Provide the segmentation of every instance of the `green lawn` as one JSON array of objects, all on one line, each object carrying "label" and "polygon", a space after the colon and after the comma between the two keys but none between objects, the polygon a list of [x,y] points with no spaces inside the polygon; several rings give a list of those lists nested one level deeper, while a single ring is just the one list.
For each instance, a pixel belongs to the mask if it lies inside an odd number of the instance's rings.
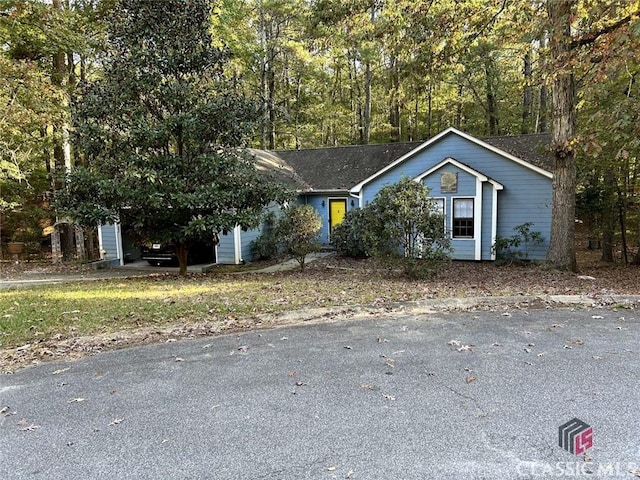
[{"label": "green lawn", "polygon": [[258,314],[321,306],[370,303],[382,294],[388,300],[388,287],[360,289],[350,288],[337,277],[332,281],[326,278],[318,279],[313,276],[285,275],[278,277],[260,275],[246,276],[225,275],[210,277],[197,277],[182,279],[171,276],[144,278],[100,280],[16,289],[2,292],[0,298],[0,348],[16,347],[36,340],[54,337],[63,338],[127,330],[148,326],[164,326],[176,323],[248,318],[253,318]]}]

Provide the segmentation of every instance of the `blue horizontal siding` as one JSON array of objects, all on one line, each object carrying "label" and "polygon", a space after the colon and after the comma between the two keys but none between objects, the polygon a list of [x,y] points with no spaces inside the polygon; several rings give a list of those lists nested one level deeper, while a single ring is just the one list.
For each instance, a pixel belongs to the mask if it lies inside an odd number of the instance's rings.
[{"label": "blue horizontal siding", "polygon": [[[449,157],[450,157],[499,182],[504,186],[504,190],[498,192],[498,225],[497,232],[499,236],[510,236],[514,234],[513,228],[526,222],[534,222],[533,230],[540,231],[545,238],[545,242],[530,255],[530,259],[544,259],[548,250],[551,218],[552,181],[547,177],[455,134],[451,133],[417,154],[363,186],[361,193],[365,205],[371,201],[383,186],[397,182],[404,177],[415,178]],[[490,258],[491,240],[491,201],[490,188],[486,185],[483,189],[483,198],[482,243],[481,248],[482,258]],[[425,182],[434,197],[446,197],[449,195],[439,193],[440,188],[439,181],[441,176],[431,174]],[[468,258],[469,245],[472,241],[454,241],[454,258]],[[459,190],[454,196],[466,196],[466,176],[458,174]],[[437,171],[451,171],[448,165]]]},{"label": "blue horizontal siding", "polygon": [[[329,242],[329,206],[328,197],[325,195],[305,195],[303,198],[303,202],[313,207],[317,212],[321,219],[321,224],[320,241],[325,244]],[[324,206],[321,204],[324,200]]]},{"label": "blue horizontal siding", "polygon": [[[317,212],[321,219],[322,225],[320,235],[320,242],[327,245],[330,241],[330,235],[329,200],[333,200],[337,199],[346,200],[347,208],[347,212],[359,207],[358,206],[358,200],[349,196],[318,194],[304,194],[299,197],[301,203],[311,205]],[[322,204],[324,201],[324,207]]]},{"label": "blue horizontal siding", "polygon": [[102,243],[101,247],[104,253],[104,259],[118,259],[117,248],[117,232],[116,225],[109,223],[100,226],[101,231]]},{"label": "blue horizontal siding", "polygon": [[452,254],[452,258],[459,260],[475,260],[475,249],[476,241],[473,239],[452,239],[451,244],[453,250]]},{"label": "blue horizontal siding", "polygon": [[492,256],[492,248],[493,244],[492,231],[492,201],[494,193],[493,186],[488,182],[483,183],[482,209],[483,213],[481,239],[481,260],[491,260]]},{"label": "blue horizontal siding", "polygon": [[235,251],[234,230],[230,230],[227,234],[219,234],[219,243],[216,249],[216,262],[219,264],[236,264],[235,255]]}]

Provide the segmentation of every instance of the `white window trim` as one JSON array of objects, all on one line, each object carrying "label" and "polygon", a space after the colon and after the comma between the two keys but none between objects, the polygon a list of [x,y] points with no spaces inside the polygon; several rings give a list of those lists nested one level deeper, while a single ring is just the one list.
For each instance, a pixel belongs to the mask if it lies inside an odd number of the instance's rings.
[{"label": "white window trim", "polygon": [[445,236],[447,233],[447,197],[437,196],[439,197],[432,196],[427,197],[433,200],[442,200],[443,206],[443,210],[442,212],[444,217],[443,220],[444,227],[445,231]]},{"label": "white window trim", "polygon": [[242,243],[241,236],[242,230],[240,226],[236,225],[233,230],[234,244],[234,261],[236,265],[241,264],[242,260],[241,255],[242,257]]},{"label": "white window trim", "polygon": [[493,247],[495,244],[497,237],[497,220],[498,198],[498,188],[493,184],[492,193],[492,207],[491,240],[491,260],[496,260],[496,252]]},{"label": "white window trim", "polygon": [[116,246],[116,256],[119,261],[119,265],[122,266],[124,265],[123,242],[122,239],[122,230],[121,225],[118,220],[115,224]]},{"label": "white window trim", "polygon": [[97,231],[98,235],[98,239],[99,251],[100,259],[103,260],[105,259],[105,253],[103,239],[103,229],[108,224],[100,224]]},{"label": "white window trim", "polygon": [[483,181],[478,177],[476,177],[476,196],[474,202],[474,236],[476,240],[475,249],[475,260],[481,260],[482,250],[482,223],[483,219],[482,214],[483,188]]},{"label": "white window trim", "polygon": [[447,197],[441,196],[429,196],[428,198],[432,199],[433,200],[442,200],[443,202],[443,213],[446,217],[447,209]]}]

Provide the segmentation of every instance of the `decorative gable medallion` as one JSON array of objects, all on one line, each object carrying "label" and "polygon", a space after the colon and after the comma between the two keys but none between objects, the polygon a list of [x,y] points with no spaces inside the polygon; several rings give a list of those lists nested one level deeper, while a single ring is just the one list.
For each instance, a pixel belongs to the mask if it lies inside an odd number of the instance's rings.
[{"label": "decorative gable medallion", "polygon": [[458,178],[458,174],[454,172],[445,172],[441,174],[440,189],[440,193],[457,193]]}]

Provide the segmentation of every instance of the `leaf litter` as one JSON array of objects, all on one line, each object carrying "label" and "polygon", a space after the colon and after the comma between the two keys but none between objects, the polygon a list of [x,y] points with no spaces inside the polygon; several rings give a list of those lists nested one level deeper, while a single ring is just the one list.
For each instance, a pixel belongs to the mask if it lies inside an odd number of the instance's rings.
[{"label": "leaf litter", "polygon": [[[461,264],[454,262],[434,280],[411,281],[368,260],[355,260],[331,256],[309,264],[304,272],[294,271],[268,275],[248,273],[244,275],[214,274],[195,274],[183,279],[170,274],[157,274],[141,279],[130,278],[105,281],[131,288],[130,282],[154,282],[158,285],[196,284],[200,286],[210,284],[212,289],[225,288],[224,294],[217,293],[213,298],[200,293],[201,304],[209,306],[204,317],[184,321],[194,315],[196,305],[190,304],[190,313],[176,318],[165,318],[159,323],[155,314],[152,323],[142,317],[126,325],[115,324],[102,332],[77,333],[75,327],[34,337],[15,346],[5,341],[0,348],[0,370],[11,372],[28,364],[86,356],[117,348],[175,340],[179,338],[216,335],[272,326],[299,323],[299,318],[282,315],[282,311],[302,309],[312,317],[322,318],[326,313],[313,313],[314,308],[338,305],[359,307],[343,307],[335,312],[347,316],[358,310],[373,313],[395,312],[399,302],[455,297],[582,295],[593,299],[594,306],[609,306],[613,294],[640,294],[636,268],[602,264],[594,253],[581,249],[578,260],[581,273],[595,278],[586,283],[573,273],[556,271],[535,265],[516,265],[499,267],[491,263]],[[94,275],[99,278],[123,276],[123,272],[95,273],[82,266],[37,264],[36,269],[44,279],[52,272],[62,275]],[[19,279],[35,268],[25,264],[2,270],[3,277]],[[270,305],[254,296],[282,299],[281,305]],[[88,313],[73,306],[63,311],[83,316]],[[461,351],[473,351],[472,346],[460,344]],[[344,284],[358,284],[360,288],[345,289]],[[549,307],[541,301],[539,308]],[[111,321],[121,322],[126,316]],[[176,304],[182,298],[176,294]]]}]

